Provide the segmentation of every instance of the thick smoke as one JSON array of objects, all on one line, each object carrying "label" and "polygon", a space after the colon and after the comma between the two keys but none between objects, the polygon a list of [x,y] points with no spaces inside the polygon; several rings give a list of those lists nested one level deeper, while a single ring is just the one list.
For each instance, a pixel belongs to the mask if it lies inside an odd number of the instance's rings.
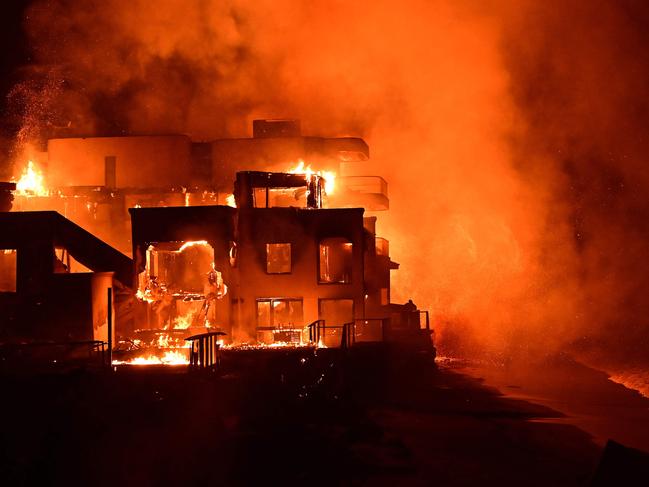
[{"label": "thick smoke", "polygon": [[373,168],[389,180],[392,212],[380,216],[379,231],[391,240],[392,258],[403,265],[394,278],[394,300],[410,297],[433,312],[440,346],[448,353],[544,353],[560,349],[609,360],[646,348],[648,280],[643,257],[649,255],[646,231],[648,173],[644,166],[647,142],[647,46],[633,1],[627,8],[611,1],[559,3],[495,2],[489,5],[447,1],[360,2],[236,1],[47,1],[34,3],[26,21],[39,69],[58,92],[39,108],[58,120],[40,128],[40,136],[74,134],[188,133],[195,139],[247,135],[253,117],[294,117],[302,119],[304,132],[322,135],[361,135],[371,144]]},{"label": "thick smoke", "polygon": [[[569,224],[575,255],[572,269],[565,269],[562,282],[569,282],[578,289],[580,297],[573,325],[580,333],[574,346],[580,357],[610,369],[618,369],[620,365],[647,370],[649,358],[649,278],[646,261],[649,251],[649,171],[646,166],[649,149],[649,65],[648,4],[636,1],[573,1],[555,5],[533,4],[522,14],[510,17],[506,29],[511,40],[503,48],[506,65],[516,83],[511,88],[513,99],[525,115],[525,126],[515,141],[516,163],[526,172],[550,172],[558,211],[549,222],[548,232],[557,224]],[[649,391],[649,379],[644,389]]]}]

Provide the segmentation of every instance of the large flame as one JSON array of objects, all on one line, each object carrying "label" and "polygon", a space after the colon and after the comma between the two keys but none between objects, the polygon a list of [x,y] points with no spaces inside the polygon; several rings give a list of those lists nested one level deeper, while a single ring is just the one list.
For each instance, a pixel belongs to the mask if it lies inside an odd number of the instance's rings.
[{"label": "large flame", "polygon": [[321,177],[325,180],[325,192],[329,195],[333,194],[335,187],[335,183],[336,173],[332,171],[314,171],[309,163],[307,166],[303,160],[298,160],[298,163],[289,168],[287,172],[291,174],[304,174],[307,181],[315,174]]},{"label": "large flame", "polygon": [[188,365],[189,361],[187,354],[183,351],[172,350],[166,352],[161,356],[151,354],[144,356],[140,356],[124,361],[114,360],[112,365]]},{"label": "large flame", "polygon": [[49,192],[44,183],[44,177],[41,171],[40,171],[31,160],[28,163],[16,185],[16,189],[19,194],[26,196],[48,196]]},{"label": "large flame", "polygon": [[190,312],[188,314],[176,317],[173,321],[173,329],[187,329],[192,325],[196,313]]},{"label": "large flame", "polygon": [[236,208],[236,201],[234,195],[235,194],[228,194],[226,197],[226,204],[231,207]]}]

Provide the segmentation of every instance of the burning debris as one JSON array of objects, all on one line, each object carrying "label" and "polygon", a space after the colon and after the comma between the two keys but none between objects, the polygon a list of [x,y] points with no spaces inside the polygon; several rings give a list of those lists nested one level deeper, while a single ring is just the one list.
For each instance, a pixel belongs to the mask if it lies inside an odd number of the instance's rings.
[{"label": "burning debris", "polygon": [[176,350],[171,350],[163,353],[162,356],[152,354],[144,355],[140,355],[128,360],[113,360],[112,365],[170,365],[174,366],[181,365],[189,365],[188,352],[186,353]]}]

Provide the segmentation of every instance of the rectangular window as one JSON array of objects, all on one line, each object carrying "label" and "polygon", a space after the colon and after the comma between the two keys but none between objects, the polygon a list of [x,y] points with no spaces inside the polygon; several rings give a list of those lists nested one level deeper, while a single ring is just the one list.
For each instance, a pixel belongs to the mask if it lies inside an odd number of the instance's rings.
[{"label": "rectangular window", "polygon": [[259,300],[257,303],[257,326],[264,328],[271,328],[272,323],[271,318],[271,300]]},{"label": "rectangular window", "polygon": [[307,200],[306,182],[304,187],[253,187],[254,208],[260,208],[287,207],[305,207]]},{"label": "rectangular window", "polygon": [[307,192],[305,187],[298,188],[269,188],[268,199],[268,207],[306,207],[306,196]]},{"label": "rectangular window", "polygon": [[272,244],[268,244],[266,244],[267,266],[267,273],[272,274],[278,274],[291,273],[291,243],[276,243]]},{"label": "rectangular window", "polygon": [[171,293],[184,293],[205,294],[209,283],[209,277],[214,265],[214,248],[206,241],[185,241],[160,242],[149,245],[146,252],[146,277],[155,282],[143,283],[161,287]]},{"label": "rectangular window", "polygon": [[304,326],[303,309],[303,299],[279,298],[257,299],[257,332],[258,340],[264,343],[283,342],[300,342],[302,330]]},{"label": "rectangular window", "polygon": [[302,299],[281,298],[263,298],[257,300],[257,307],[258,327],[265,327],[282,328],[289,327],[300,327],[304,326],[303,319],[303,303]]},{"label": "rectangular window", "polygon": [[16,292],[17,271],[17,251],[14,249],[7,249],[5,250],[0,250],[0,292]]},{"label": "rectangular window", "polygon": [[351,279],[353,260],[353,244],[343,238],[329,238],[321,241],[319,245],[319,283],[350,283]]},{"label": "rectangular window", "polygon": [[253,187],[254,207],[257,208],[268,208],[268,188],[263,188],[255,187],[254,189]]}]

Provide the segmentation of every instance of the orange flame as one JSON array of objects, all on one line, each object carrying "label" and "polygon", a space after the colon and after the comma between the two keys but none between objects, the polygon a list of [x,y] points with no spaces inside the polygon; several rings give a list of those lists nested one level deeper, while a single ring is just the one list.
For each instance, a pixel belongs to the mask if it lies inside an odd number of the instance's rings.
[{"label": "orange flame", "polygon": [[26,196],[48,196],[49,192],[45,186],[44,181],[44,177],[41,171],[36,168],[35,164],[30,160],[28,163],[16,185],[16,189],[19,194]]},{"label": "orange flame", "polygon": [[329,195],[333,194],[335,187],[335,183],[336,173],[331,171],[314,171],[311,167],[311,165],[306,165],[303,160],[298,160],[298,163],[292,167],[288,169],[287,173],[294,174],[304,174],[307,181],[315,174],[321,177],[325,180],[325,192]]},{"label": "orange flame", "polygon": [[114,360],[112,365],[188,365],[189,361],[187,354],[180,351],[173,350],[165,352],[161,357],[152,354],[145,356],[140,356],[124,361]]},{"label": "orange flame", "polygon": [[188,329],[192,324],[194,316],[194,313],[189,313],[186,315],[178,316],[174,319],[173,326],[174,329]]}]

